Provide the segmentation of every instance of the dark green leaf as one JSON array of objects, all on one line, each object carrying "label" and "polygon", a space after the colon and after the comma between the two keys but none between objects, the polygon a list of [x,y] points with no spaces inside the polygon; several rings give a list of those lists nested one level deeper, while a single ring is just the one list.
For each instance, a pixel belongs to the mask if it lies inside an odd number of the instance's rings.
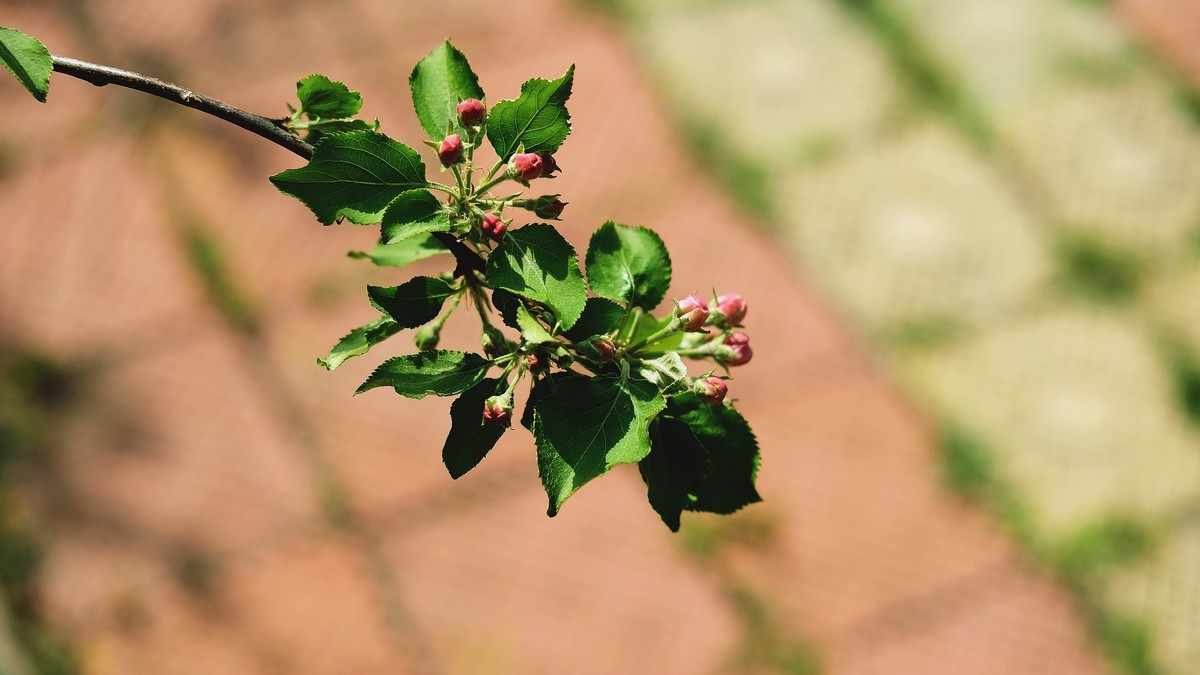
[{"label": "dark green leaf", "polygon": [[595,294],[651,311],[662,301],[669,287],[671,278],[671,263],[667,250],[658,235],[649,229],[615,224],[610,221],[599,228],[591,238],[586,257],[586,267],[589,286]]},{"label": "dark green leaf", "polygon": [[562,328],[570,328],[580,317],[587,299],[585,283],[579,270],[576,251],[551,225],[534,223],[507,233],[499,247],[489,255],[485,276],[490,286],[507,290],[546,306],[553,312]]},{"label": "dark green leaf", "polygon": [[514,100],[505,100],[495,104],[489,114],[487,135],[500,158],[506,162],[522,145],[525,152],[555,152],[570,133],[570,117],[565,104],[571,93],[574,66],[571,66],[563,77],[553,81],[536,78],[526,81],[522,86],[521,94]]},{"label": "dark green leaf", "polygon": [[358,389],[355,393],[361,393],[377,387],[392,386],[398,394],[412,398],[421,399],[430,394],[444,396],[459,394],[480,382],[493,363],[476,354],[443,350],[432,350],[390,359],[381,364]]},{"label": "dark green leaf", "polygon": [[321,223],[329,225],[342,216],[358,224],[379,223],[387,206],[403,192],[426,186],[424,165],[416,151],[377,132],[363,131],[325,136],[316,146],[313,158],[305,167],[286,170],[271,177],[272,183],[281,191],[300,200],[313,211]]},{"label": "dark green leaf", "polygon": [[362,100],[359,92],[350,91],[342,82],[333,81],[324,75],[313,74],[297,82],[297,93],[301,106],[301,111],[312,117],[334,119],[350,117],[358,113],[362,105]]},{"label": "dark green leaf", "polygon": [[348,254],[351,258],[364,258],[369,259],[377,266],[402,267],[416,261],[444,253],[448,253],[448,249],[437,238],[430,234],[426,234],[407,239],[391,244],[379,244],[369,252],[353,251]]},{"label": "dark green leaf", "polygon": [[652,449],[649,455],[639,463],[639,470],[648,488],[648,497],[650,504],[672,531],[679,531],[681,512],[695,501],[695,496],[710,469],[709,455],[685,423],[676,419],[660,415],[652,426],[650,433]]},{"label": "dark green leaf", "polygon": [[451,428],[442,451],[443,460],[452,478],[456,479],[464,475],[478,464],[494,446],[504,432],[506,428],[485,421],[482,414],[486,399],[495,394],[502,381],[498,379],[485,379],[461,395],[450,407]]},{"label": "dark green leaf", "polygon": [[492,302],[495,308],[500,314],[504,324],[514,329],[521,330],[517,320],[517,312],[522,303],[521,299],[516,295],[503,289],[495,289],[492,294]]},{"label": "dark green leaf", "polygon": [[461,134],[465,133],[458,121],[457,105],[468,98],[483,99],[484,94],[465,56],[447,41],[415,65],[409,80],[415,110],[422,127],[432,140],[440,140],[447,135],[447,129],[452,124],[455,131]]},{"label": "dark green leaf", "polygon": [[557,384],[562,378],[575,375],[575,373],[559,372],[551,373],[536,380],[530,388],[529,395],[520,422],[522,426],[533,432],[533,423],[534,407],[538,400],[546,396],[552,395],[557,389]]},{"label": "dark green leaf", "polygon": [[565,500],[587,482],[605,473],[617,464],[641,461],[650,451],[649,423],[666,404],[655,387],[643,381],[621,377],[590,378],[576,375],[559,379],[555,394],[540,398],[534,406],[534,432],[538,450],[539,471],[549,498],[548,515],[555,515]]},{"label": "dark green leaf", "polygon": [[323,120],[316,122],[306,123],[304,127],[309,133],[304,139],[311,144],[317,143],[325,136],[331,134],[348,133],[358,131],[377,131],[380,127],[378,120],[371,122],[359,119],[343,119],[339,120]]},{"label": "dark green leaf", "polygon": [[616,329],[625,316],[626,312],[620,305],[606,298],[591,297],[587,299],[584,309],[579,319],[569,330],[564,333],[567,338],[576,342],[584,340],[592,336],[606,334]]},{"label": "dark green leaf", "polygon": [[4,65],[16,78],[38,101],[45,102],[48,92],[50,78],[53,68],[51,56],[45,46],[38,40],[15,29],[0,27],[0,60]]},{"label": "dark green leaf", "polygon": [[381,239],[386,245],[421,234],[436,232],[448,232],[451,228],[448,215],[436,197],[426,190],[414,190],[401,194],[383,213]]},{"label": "dark green leaf", "polygon": [[734,408],[724,405],[710,405],[702,403],[691,393],[671,398],[667,414],[684,422],[707,454],[711,468],[693,491],[693,498],[683,507],[689,510],[726,514],[734,512],[746,505],[762,501],[754,486],[760,460],[757,442],[746,420]]},{"label": "dark green leaf", "polygon": [[446,299],[454,295],[458,292],[442,279],[421,276],[394,287],[368,286],[368,295],[372,304],[395,320],[401,327],[410,328],[421,326],[437,317]]},{"label": "dark green leaf", "polygon": [[318,359],[318,363],[331,372],[347,359],[364,354],[373,346],[399,332],[403,328],[389,317],[381,316],[370,324],[354,329],[337,343],[325,359]]}]

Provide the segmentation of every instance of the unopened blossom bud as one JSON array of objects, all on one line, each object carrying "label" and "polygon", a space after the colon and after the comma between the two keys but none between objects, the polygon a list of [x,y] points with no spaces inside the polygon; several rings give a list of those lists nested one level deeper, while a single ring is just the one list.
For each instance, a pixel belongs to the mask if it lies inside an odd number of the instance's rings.
[{"label": "unopened blossom bud", "polygon": [[457,163],[461,160],[463,153],[463,143],[461,137],[457,134],[451,134],[441,141],[438,152],[439,157],[443,166],[449,166]]},{"label": "unopened blossom bud", "polygon": [[481,225],[481,230],[484,235],[498,242],[504,237],[507,228],[505,224],[499,217],[494,214],[489,213],[484,215]]},{"label": "unopened blossom bud", "polygon": [[709,307],[694,292],[679,302],[674,314],[683,321],[682,326],[685,331],[700,331],[709,315]]},{"label": "unopened blossom bud", "polygon": [[552,174],[560,170],[552,154],[548,152],[538,153],[538,157],[541,159],[542,165],[542,169],[541,176],[547,178],[553,178]]},{"label": "unopened blossom bud", "polygon": [[703,402],[711,404],[717,404],[723,401],[727,393],[728,389],[725,381],[718,377],[712,376],[703,379],[699,379],[695,382],[693,390]]},{"label": "unopened blossom bud", "polygon": [[514,155],[511,159],[509,171],[513,178],[525,184],[532,180],[541,176],[543,171],[542,159],[536,153],[522,153]]},{"label": "unopened blossom bud", "polygon": [[436,349],[439,343],[441,326],[435,323],[421,327],[414,335],[414,342],[418,350],[424,351]]},{"label": "unopened blossom bud", "polygon": [[524,356],[526,367],[531,374],[535,374],[543,372],[548,368],[549,364],[547,357],[539,352],[532,352]]},{"label": "unopened blossom bud", "polygon": [[515,202],[515,205],[533,212],[539,217],[551,220],[558,220],[566,205],[567,204],[559,199],[560,195],[544,195],[535,199]]},{"label": "unopened blossom bud", "polygon": [[482,123],[486,116],[486,107],[479,99],[469,98],[460,103],[456,108],[460,123],[464,126],[476,126]]},{"label": "unopened blossom bud", "polygon": [[611,360],[615,358],[617,354],[616,347],[612,340],[606,337],[594,339],[591,344],[602,360]]},{"label": "unopened blossom bud", "polygon": [[505,395],[489,397],[485,402],[483,413],[483,417],[486,422],[496,426],[509,427],[511,423],[512,411],[512,402],[511,398]]},{"label": "unopened blossom bud", "polygon": [[724,345],[731,350],[732,355],[721,359],[727,366],[740,366],[750,361],[752,357],[753,353],[749,345],[749,339],[747,335],[743,333],[732,333],[724,341]]},{"label": "unopened blossom bud", "polygon": [[717,308],[724,317],[724,321],[728,324],[733,325],[740,325],[745,317],[748,307],[747,303],[743,297],[735,293],[729,293],[719,296],[716,300],[716,304]]}]

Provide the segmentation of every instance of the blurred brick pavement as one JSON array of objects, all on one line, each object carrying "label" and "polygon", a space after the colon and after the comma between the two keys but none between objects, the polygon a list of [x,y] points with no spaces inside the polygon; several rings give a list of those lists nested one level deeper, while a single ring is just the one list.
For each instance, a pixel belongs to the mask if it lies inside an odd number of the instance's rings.
[{"label": "blurred brick pavement", "polygon": [[[55,77],[48,106],[34,104],[3,80],[5,228],[0,229],[0,323],[10,338],[98,365],[78,414],[63,422],[55,472],[30,477],[23,490],[51,547],[43,582],[51,618],[79,646],[88,673],[639,673],[788,672],[787,650],[815,650],[827,673],[1094,673],[1104,671],[1069,597],[1020,554],[989,515],[954,498],[940,486],[932,437],[770,235],[755,227],[690,156],[616,25],[571,4],[538,0],[504,6],[504,10],[461,1],[438,3],[106,0],[5,4],[4,22],[40,37],[56,52],[153,72],[258,113],[282,112],[296,78],[318,71],[348,82],[395,137],[415,145],[420,133],[408,105],[406,78],[411,64],[447,35],[471,58],[492,100],[515,94],[524,76],[554,75],[577,63],[572,135],[559,155],[566,173],[552,186],[571,202],[563,232],[579,247],[605,218],[658,228],[676,260],[674,293],[735,289],[749,297],[756,358],[731,385],[764,447],[760,489],[767,500],[726,521],[707,519],[672,537],[649,508],[636,470],[621,470],[580,492],[557,519],[546,519],[530,438],[517,429],[468,477],[453,483],[439,461],[447,401],[408,401],[384,392],[349,395],[375,363],[407,344],[405,335],[329,375],[313,359],[372,313],[361,294],[365,283],[408,278],[346,259],[343,251],[370,246],[370,229],[318,226],[304,207],[275,192],[265,178],[296,158],[237,129],[121,91]],[[224,250],[229,272],[261,317],[261,332],[239,330],[217,312],[182,251],[198,232]],[[469,324],[454,321],[445,343],[469,345]],[[706,554],[694,552],[705,537],[729,541]],[[538,34],[537,50],[517,45]]]}]

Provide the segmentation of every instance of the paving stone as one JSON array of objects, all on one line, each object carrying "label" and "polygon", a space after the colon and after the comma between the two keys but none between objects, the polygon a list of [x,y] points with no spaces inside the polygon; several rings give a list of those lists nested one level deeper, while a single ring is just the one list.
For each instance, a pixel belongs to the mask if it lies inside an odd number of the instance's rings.
[{"label": "paving stone", "polygon": [[1014,311],[1046,282],[1049,264],[1043,243],[1029,217],[985,164],[947,130],[932,125],[914,130],[888,144],[811,171],[802,171],[791,176],[784,187],[794,206],[787,214],[786,235],[793,251],[861,326],[874,334],[888,334],[910,322],[940,320],[970,324]]},{"label": "paving stone", "polygon": [[920,48],[929,50],[956,83],[995,121],[1001,121],[1011,110],[1055,92],[1061,85],[1085,78],[1117,78],[1133,69],[1132,45],[1118,23],[1103,9],[1069,1],[1011,0],[1001,7],[987,0],[888,0],[887,4],[896,10],[915,33]]},{"label": "paving stone", "polygon": [[[610,673],[646,672],[713,673],[733,646],[740,629],[720,597],[698,569],[690,565],[645,502],[644,487],[635,470],[625,467],[575,494],[553,520],[545,517],[545,495],[535,483],[519,493],[447,518],[430,512],[430,526],[392,536],[388,547],[421,632],[450,672],[533,674],[565,672]],[[590,570],[584,582],[570,560],[586,561]]]},{"label": "paving stone", "polygon": [[56,451],[60,469],[35,496],[52,512],[65,510],[68,517],[102,529],[108,527],[137,541],[139,537],[166,542],[188,542],[224,550],[251,547],[271,534],[309,520],[317,510],[311,471],[276,419],[231,339],[211,327],[193,326],[191,340],[171,349],[153,353],[100,374],[90,386],[95,393],[81,404],[81,412],[64,425],[62,447]]},{"label": "paving stone", "polygon": [[640,23],[638,43],[682,120],[714,124],[724,144],[758,166],[765,167],[802,159],[851,142],[877,129],[894,101],[896,87],[884,58],[863,36],[855,32],[849,19],[825,2],[806,0],[802,2],[707,3],[697,6],[672,8],[655,5]]},{"label": "paving stone", "polygon": [[1171,382],[1150,335],[1127,317],[1062,308],[1004,327],[996,327],[966,343],[910,363],[910,375],[918,393],[936,411],[981,436],[997,456],[1001,474],[1027,502],[1042,533],[1052,539],[1097,519],[1117,514],[1159,516],[1195,496],[1200,485],[1200,444],[1182,419],[1171,397]]},{"label": "paving stone", "polygon": [[1060,226],[1070,231],[1094,235],[1135,250],[1168,253],[1187,240],[1200,221],[1200,193],[1193,188],[1200,182],[1200,138],[1171,100],[1169,91],[1154,78],[1140,77],[1118,86],[1063,86],[1006,115],[998,125],[1012,143],[1033,180],[1051,197]]},{"label": "paving stone", "polygon": [[1121,616],[1144,622],[1150,633],[1153,654],[1169,673],[1184,674],[1192,672],[1200,661],[1200,642],[1196,638],[1196,626],[1200,619],[1200,580],[1195,572],[1200,566],[1200,528],[1194,519],[1180,527],[1172,530],[1152,556],[1134,567],[1115,572],[1107,581],[1103,594],[1107,604]]}]

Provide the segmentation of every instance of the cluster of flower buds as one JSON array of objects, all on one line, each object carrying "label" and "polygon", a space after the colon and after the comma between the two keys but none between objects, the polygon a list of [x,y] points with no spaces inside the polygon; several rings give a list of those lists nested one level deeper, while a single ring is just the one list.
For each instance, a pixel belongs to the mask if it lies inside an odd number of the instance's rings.
[{"label": "cluster of flower buds", "polygon": [[738,366],[743,365],[751,360],[753,353],[749,343],[749,337],[744,333],[736,332],[728,335],[724,341],[724,348],[718,356],[718,360],[728,366]]},{"label": "cluster of flower buds", "polygon": [[515,153],[509,161],[508,176],[527,187],[532,180],[539,178],[553,178],[553,173],[560,170],[552,154],[544,152],[540,153]]},{"label": "cluster of flower buds", "polygon": [[450,134],[442,140],[438,149],[438,155],[442,165],[448,167],[458,163],[462,160],[464,149],[463,142],[459,134]]},{"label": "cluster of flower buds", "polygon": [[513,400],[511,394],[506,393],[488,398],[485,402],[483,412],[483,418],[488,424],[508,428],[511,424],[513,405]]},{"label": "cluster of flower buds", "polygon": [[728,388],[724,380],[715,376],[710,376],[703,378],[697,378],[694,383],[693,390],[696,394],[703,402],[711,404],[718,404],[722,402],[727,394]]},{"label": "cluster of flower buds", "polygon": [[480,226],[483,234],[493,240],[499,242],[504,236],[507,229],[506,223],[493,213],[486,213],[483,218]]},{"label": "cluster of flower buds", "polygon": [[469,98],[460,103],[456,109],[461,124],[465,127],[477,127],[481,125],[486,118],[487,112],[486,107],[479,99]]},{"label": "cluster of flower buds", "polygon": [[748,306],[743,297],[735,293],[727,293],[717,297],[714,301],[715,309],[710,316],[709,322],[720,325],[735,326],[740,326],[746,314]]},{"label": "cluster of flower buds", "polygon": [[539,374],[546,371],[549,367],[549,358],[540,352],[532,352],[524,355],[525,365],[528,371],[532,374]]},{"label": "cluster of flower buds", "polygon": [[690,332],[702,331],[710,315],[709,307],[700,297],[693,293],[677,303],[674,314],[680,321],[682,330]]},{"label": "cluster of flower buds", "polygon": [[512,203],[514,206],[532,211],[538,217],[550,220],[558,220],[567,203],[563,202],[558,198],[562,195],[556,194],[552,195],[544,195],[535,199],[518,200]]}]

